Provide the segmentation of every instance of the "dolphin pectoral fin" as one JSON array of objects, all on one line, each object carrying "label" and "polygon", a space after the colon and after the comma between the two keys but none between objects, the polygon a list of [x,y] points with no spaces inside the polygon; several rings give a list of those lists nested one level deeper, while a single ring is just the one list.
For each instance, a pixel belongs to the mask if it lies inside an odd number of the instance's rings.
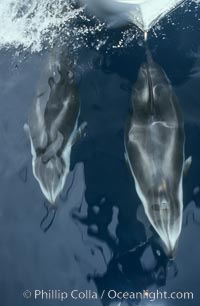
[{"label": "dolphin pectoral fin", "polygon": [[25,123],[23,128],[25,133],[28,138],[29,140],[30,138],[30,129],[27,123]]},{"label": "dolphin pectoral fin", "polygon": [[84,133],[87,126],[87,122],[83,122],[80,126],[79,129],[80,137],[84,136]]},{"label": "dolphin pectoral fin", "polygon": [[56,140],[48,146],[43,156],[42,155],[42,160],[44,163],[49,161],[53,156],[55,156],[58,151],[61,147],[63,143],[64,138],[62,134],[58,131],[57,134]]},{"label": "dolphin pectoral fin", "polygon": [[185,160],[183,170],[183,176],[185,177],[188,173],[192,163],[192,157],[191,156]]},{"label": "dolphin pectoral fin", "polygon": [[124,152],[124,156],[126,164],[129,170],[130,170],[130,166],[129,165],[127,152]]},{"label": "dolphin pectoral fin", "polygon": [[131,168],[129,161],[128,155],[127,152],[124,152],[124,156],[126,165],[129,172],[132,178],[132,176],[133,176]]},{"label": "dolphin pectoral fin", "polygon": [[87,122],[83,122],[78,129],[72,143],[72,147],[77,141],[78,143],[79,139],[83,136],[85,136],[84,133],[87,126]]},{"label": "dolphin pectoral fin", "polygon": [[53,223],[56,216],[57,208],[56,206],[51,206],[49,209],[48,204],[44,204],[44,205],[46,209],[46,214],[41,221],[40,226],[40,227],[44,232],[45,233],[49,230]]},{"label": "dolphin pectoral fin", "polygon": [[126,152],[124,152],[125,161],[128,162],[128,157]]},{"label": "dolphin pectoral fin", "polygon": [[36,151],[32,140],[31,135],[30,129],[28,124],[26,124],[28,123],[24,124],[24,130],[26,135],[30,141],[31,147],[31,153],[33,157],[36,157]]}]

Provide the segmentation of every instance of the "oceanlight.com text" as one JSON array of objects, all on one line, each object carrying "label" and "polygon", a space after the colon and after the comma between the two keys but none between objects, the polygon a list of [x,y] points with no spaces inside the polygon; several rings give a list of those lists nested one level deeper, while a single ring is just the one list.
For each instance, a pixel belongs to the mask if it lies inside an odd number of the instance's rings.
[{"label": "oceanlight.com text", "polygon": [[146,300],[152,302],[159,300],[194,300],[194,292],[175,292],[160,291],[158,290],[154,291],[144,290],[141,292],[127,291],[121,292],[123,291],[117,291],[112,289],[110,290],[104,290],[100,293],[96,291],[92,290],[88,290],[82,291],[75,289],[71,291],[65,290],[67,291],[57,290],[49,290],[37,289],[33,291],[27,290],[26,289],[23,293],[24,298],[28,299],[41,300],[56,300],[63,301],[72,299],[75,300],[89,300],[108,299],[112,301],[135,300],[135,301],[140,300]]}]

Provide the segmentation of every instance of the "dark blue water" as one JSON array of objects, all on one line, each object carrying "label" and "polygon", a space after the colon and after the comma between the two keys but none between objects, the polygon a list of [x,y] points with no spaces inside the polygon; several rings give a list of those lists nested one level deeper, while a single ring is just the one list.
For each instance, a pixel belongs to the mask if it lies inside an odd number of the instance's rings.
[{"label": "dark blue water", "polygon": [[[41,54],[27,55],[26,60],[20,62],[18,57],[14,56],[15,50],[1,51],[0,56],[0,184],[0,305],[4,306],[43,305],[119,305],[120,300],[112,301],[106,297],[100,298],[102,291],[142,291],[148,289],[154,291],[158,288],[162,291],[193,291],[194,300],[166,300],[153,302],[141,301],[124,301],[123,305],[152,305],[166,306],[191,305],[198,306],[200,302],[200,267],[199,263],[200,253],[199,237],[200,231],[200,197],[197,188],[200,184],[199,174],[200,164],[200,42],[199,37],[200,25],[194,11],[192,6],[190,12],[184,14],[181,9],[174,13],[174,25],[169,24],[164,18],[161,24],[166,35],[164,40],[149,33],[149,45],[155,61],[163,67],[172,83],[184,113],[186,140],[185,149],[186,157],[192,155],[193,161],[188,175],[184,180],[184,223],[175,263],[170,264],[154,234],[147,240],[144,225],[136,219],[137,209],[141,204],[135,190],[134,182],[125,163],[123,138],[125,122],[129,111],[131,88],[136,79],[139,67],[145,59],[145,49],[135,41],[125,48],[115,51],[107,48],[121,35],[119,30],[109,30],[110,37],[106,46],[98,51],[84,47],[77,50],[78,60],[76,71],[82,107],[80,121],[88,121],[87,136],[72,148],[71,173],[67,180],[65,189],[58,203],[58,210],[54,223],[46,234],[40,228],[40,222],[45,213],[44,198],[32,173],[30,145],[22,127],[27,121],[28,113],[36,95],[37,86],[48,52]],[[22,294],[26,289],[32,292],[37,289],[42,290],[57,289],[69,292],[74,289],[85,291],[89,289],[99,294],[98,299],[75,300],[70,298],[62,302],[58,300],[24,299]]]}]

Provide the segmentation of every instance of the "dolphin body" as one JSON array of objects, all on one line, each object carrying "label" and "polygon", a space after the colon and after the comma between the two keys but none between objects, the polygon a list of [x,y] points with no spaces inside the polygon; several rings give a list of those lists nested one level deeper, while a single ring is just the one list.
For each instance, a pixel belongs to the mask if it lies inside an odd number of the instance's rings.
[{"label": "dolphin body", "polygon": [[162,68],[154,62],[147,47],[147,63],[142,64],[140,68],[137,80],[132,90],[131,103],[132,114],[130,114],[125,130],[125,156],[134,179],[137,193],[143,205],[145,213],[151,224],[162,240],[167,256],[174,258],[178,240],[182,226],[183,204],[183,186],[182,188],[183,175],[189,167],[191,163],[191,157],[185,162],[184,151],[185,136],[184,131],[184,119],[176,96],[173,90],[170,82]]},{"label": "dolphin body", "polygon": [[40,186],[43,193],[52,206],[54,206],[57,198],[62,191],[68,174],[70,170],[70,159],[72,146],[80,137],[86,125],[85,121],[78,129],[78,122],[80,111],[80,105],[78,92],[76,88],[72,68],[72,63],[66,58],[53,59],[54,63],[51,60],[48,68],[51,74],[48,78],[48,87],[47,92],[39,92],[36,100],[30,113],[28,124],[25,125],[25,129],[28,133],[31,142],[32,162],[33,173]]}]

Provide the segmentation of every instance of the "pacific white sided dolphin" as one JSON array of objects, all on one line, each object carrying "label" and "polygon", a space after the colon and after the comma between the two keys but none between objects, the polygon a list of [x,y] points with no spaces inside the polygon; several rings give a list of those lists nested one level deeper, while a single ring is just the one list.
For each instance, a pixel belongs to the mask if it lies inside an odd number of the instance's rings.
[{"label": "pacific white sided dolphin", "polygon": [[69,60],[65,54],[57,58],[53,58],[53,63],[49,62],[48,84],[43,92],[39,92],[35,102],[30,113],[28,124],[24,125],[27,131],[31,142],[32,162],[33,173],[40,186],[43,193],[50,204],[54,207],[56,200],[62,191],[68,174],[70,170],[70,159],[72,146],[80,137],[86,125],[85,121],[78,129],[78,123],[80,111],[80,101],[74,78],[73,67],[72,61]]},{"label": "pacific white sided dolphin", "polygon": [[137,193],[144,207],[144,210],[151,224],[162,240],[166,253],[170,258],[174,257],[179,236],[181,232],[182,225],[183,205],[183,187],[182,185],[183,175],[188,169],[191,162],[191,157],[185,162],[184,151],[184,146],[185,140],[183,115],[177,98],[170,82],[162,68],[154,62],[147,47],[147,63],[142,64],[140,68],[137,80],[132,90],[131,103],[131,112],[125,130],[125,155],[132,173],[135,183]]}]

